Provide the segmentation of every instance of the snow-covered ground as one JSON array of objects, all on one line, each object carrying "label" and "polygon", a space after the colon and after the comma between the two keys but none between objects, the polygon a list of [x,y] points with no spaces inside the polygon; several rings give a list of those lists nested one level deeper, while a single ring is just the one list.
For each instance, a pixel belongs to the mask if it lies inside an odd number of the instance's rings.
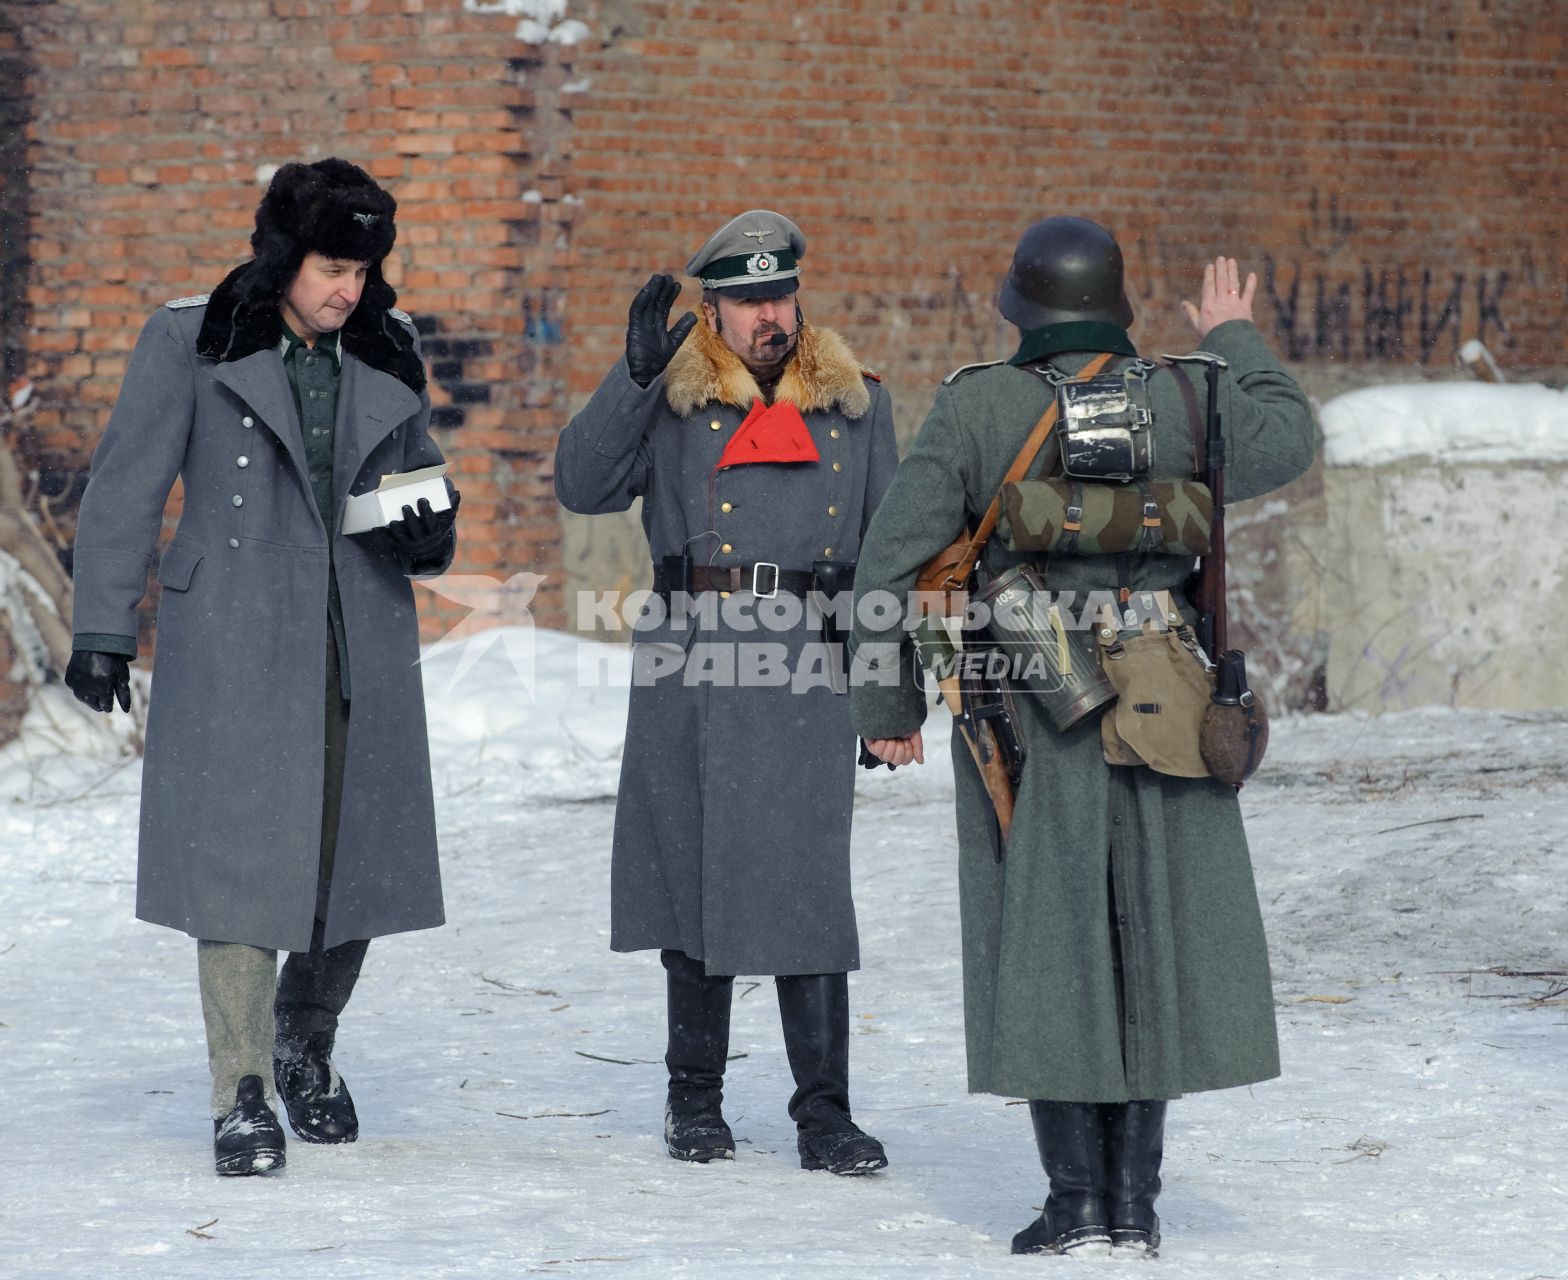
[{"label": "snow-covered ground", "polygon": [[692,1168],[668,1160],[661,1143],[663,975],[654,957],[607,951],[608,851],[625,694],[577,687],[577,666],[625,656],[541,632],[533,703],[498,643],[446,694],[457,654],[432,662],[427,681],[449,921],[445,929],[378,941],[342,1028],[338,1060],[360,1104],[362,1140],[344,1149],[292,1143],[282,1177],[221,1180],[212,1174],[205,1060],[190,940],[132,919],[138,766],[113,763],[67,702],[51,702],[0,766],[0,1277],[571,1276],[624,1280],[733,1276],[980,1277],[1154,1266],[1169,1280],[1226,1277],[1559,1280],[1568,1276],[1568,1025],[1557,979],[1529,973],[1565,969],[1563,835],[1568,826],[1568,714],[1408,713],[1387,718],[1319,717],[1277,723],[1269,763],[1242,795],[1272,944],[1285,1069],[1280,1081],[1175,1103],[1168,1129],[1163,1252],[1158,1262],[1008,1257],[1008,1238],[1032,1217],[1044,1193],[1023,1107],[964,1090],[950,772],[942,748],[924,768],[864,776],[854,839],[865,969],[851,980],[855,1115],[887,1144],[893,1166],[880,1177],[848,1181],[799,1170],[784,1104],[790,1088],[769,984],[739,983],[726,1106],[741,1145],[734,1164]]}]

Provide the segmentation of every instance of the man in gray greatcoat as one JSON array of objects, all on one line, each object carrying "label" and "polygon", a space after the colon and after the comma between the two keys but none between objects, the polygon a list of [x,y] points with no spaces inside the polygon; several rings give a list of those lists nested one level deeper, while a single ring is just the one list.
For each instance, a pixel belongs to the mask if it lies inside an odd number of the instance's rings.
[{"label": "man in gray greatcoat", "polygon": [[796,294],[805,238],[790,219],[757,209],[727,222],[691,259],[685,270],[702,283],[702,320],[688,312],[670,331],[668,313],[680,287],[670,276],[654,275],[631,304],[626,354],[559,438],[555,482],[563,506],[587,514],[625,510],[640,497],[656,592],[634,635],[634,669],[612,856],[612,947],[619,952],[658,948],[667,974],[668,1022],[666,1140],[671,1157],[697,1162],[734,1158],[734,1138],[721,1113],[733,979],[738,972],[775,975],[787,1054],[797,1087],[790,1101],[802,1167],[850,1175],[885,1167],[884,1149],[851,1121],[848,1093],[848,972],[860,963],[848,863],[856,748],[831,624],[846,606],[861,535],[897,463],[890,397],[835,333],[804,323]]},{"label": "man in gray greatcoat", "polygon": [[[1155,1251],[1166,1102],[1183,1094],[1266,1081],[1279,1071],[1267,950],[1236,789],[1212,776],[1159,772],[1103,734],[1101,711],[1059,730],[1039,697],[1017,694],[1014,719],[1025,753],[1006,842],[980,775],[955,726],[954,746],[969,1089],[1026,1099],[1050,1189],[1042,1214],[1012,1240],[1016,1252]],[[1089,437],[1114,444],[1107,422],[1138,421],[1138,461],[1112,485],[1094,479],[1081,453],[1067,470],[1060,418],[1026,481],[1070,495],[1060,541],[1044,548],[1007,523],[987,543],[979,566],[982,586],[1023,564],[1092,625],[1091,600],[1118,601],[1124,631],[1106,624],[1109,661],[1141,630],[1122,608],[1169,591],[1181,612],[1168,635],[1194,618],[1180,591],[1207,544],[1207,523],[1183,546],[1148,538],[1134,518],[1124,546],[1089,529],[1087,493],[1137,490],[1136,510],[1155,489],[1203,474],[1205,371],[1214,367],[1228,498],[1251,499],[1292,481],[1312,464],[1317,438],[1308,402],[1251,321],[1255,276],[1243,288],[1235,259],[1220,259],[1206,268],[1200,306],[1184,305],[1208,353],[1143,363],[1126,331],[1134,316],[1124,290],[1122,252],[1109,232],[1086,219],[1056,216],[1031,226],[1019,242],[998,306],[1021,335],[1013,357],[949,374],[865,537],[856,594],[888,592],[904,602],[922,567],[989,505],[1031,431],[1091,360],[1110,361],[1111,385],[1147,398],[1133,418],[1106,401]],[[896,765],[919,757],[925,702],[914,682],[874,678],[909,658],[909,642],[866,626],[857,605],[858,672],[852,694],[855,724],[874,754]],[[1126,697],[1115,709],[1154,717],[1161,702]]]},{"label": "man in gray greatcoat", "polygon": [[333,159],[279,168],[257,210],[252,259],[230,273],[212,294],[169,302],[145,324],[93,462],[74,549],[74,650],[65,679],[78,698],[99,710],[129,709],[128,662],[137,655],[137,611],[171,486],[182,478],[185,498],[176,535],[161,557],[156,663],[145,741],[136,914],[194,935],[211,1073],[216,1171],[233,1176],[284,1168],[284,1136],[270,1105],[274,1082],[298,1137],[317,1143],[353,1142],[359,1129],[353,1101],[331,1061],[337,1027],[372,937],[443,923],[414,601],[408,578],[444,572],[455,550],[456,491],[440,511],[424,500],[385,527],[344,535],[346,499],[376,488],[382,476],[439,464],[416,334],[380,269],[395,240],[395,201],[356,165]]}]

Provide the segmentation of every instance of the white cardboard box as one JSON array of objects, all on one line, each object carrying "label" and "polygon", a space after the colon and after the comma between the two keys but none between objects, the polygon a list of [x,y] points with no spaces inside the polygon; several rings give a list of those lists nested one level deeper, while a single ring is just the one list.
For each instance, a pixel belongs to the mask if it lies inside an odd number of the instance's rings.
[{"label": "white cardboard box", "polygon": [[449,464],[443,464],[403,473],[390,473],[383,476],[377,488],[369,493],[351,496],[347,499],[343,527],[344,534],[356,534],[383,527],[395,520],[401,519],[404,505],[416,508],[420,499],[428,499],[433,512],[448,509],[450,504],[444,477]]}]

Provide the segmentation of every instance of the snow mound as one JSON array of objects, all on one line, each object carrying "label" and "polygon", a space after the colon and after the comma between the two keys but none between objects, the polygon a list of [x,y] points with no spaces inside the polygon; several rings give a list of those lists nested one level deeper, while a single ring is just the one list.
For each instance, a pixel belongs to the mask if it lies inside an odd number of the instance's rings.
[{"label": "snow mound", "polygon": [[1378,466],[1416,458],[1476,462],[1568,461],[1568,395],[1539,384],[1504,385],[1452,382],[1381,385],[1361,389],[1332,398],[1321,409],[1325,463],[1335,467]]}]

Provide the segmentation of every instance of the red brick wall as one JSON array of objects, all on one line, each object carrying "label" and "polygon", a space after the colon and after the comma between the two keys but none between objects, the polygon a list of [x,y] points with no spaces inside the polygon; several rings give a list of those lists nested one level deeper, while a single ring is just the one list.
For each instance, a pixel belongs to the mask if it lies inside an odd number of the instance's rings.
[{"label": "red brick wall", "polygon": [[884,369],[910,430],[940,375],[957,364],[1011,350],[992,301],[1019,231],[1038,217],[1065,211],[1105,221],[1124,241],[1140,308],[1136,337],[1148,348],[1193,345],[1177,300],[1194,295],[1203,260],[1225,251],[1263,276],[1258,319],[1288,355],[1310,365],[1374,365],[1385,376],[1446,368],[1462,338],[1481,336],[1507,365],[1561,370],[1568,362],[1568,242],[1562,235],[1568,8],[1557,0],[1414,0],[1395,7],[1337,0],[1305,7],[1215,0],[1125,0],[1041,4],[1025,0],[777,5],[760,0],[603,6],[619,15],[621,34],[575,68],[592,82],[575,114],[571,186],[585,200],[573,237],[570,390],[586,393],[618,349],[626,299],[651,269],[677,270],[717,222],[752,205],[774,206],[794,216],[811,238],[802,295],[809,316],[844,328],[865,359]]},{"label": "red brick wall", "polygon": [[[908,434],[946,369],[1009,349],[992,297],[1020,229],[1049,212],[1073,212],[1106,221],[1126,243],[1146,349],[1191,346],[1179,309],[1205,259],[1226,250],[1265,274],[1258,319],[1310,379],[1349,367],[1387,378],[1445,369],[1461,339],[1481,335],[1509,368],[1559,372],[1568,366],[1562,80],[1568,9],[1557,0],[1413,0],[1396,7],[1332,0],[1305,8],[1220,1],[830,0],[787,7],[755,0],[566,0],[591,33],[579,44],[519,42],[516,14],[465,11],[461,0],[72,0],[0,4],[0,30],[21,30],[33,66],[28,367],[43,397],[41,446],[85,456],[111,405],[137,326],[162,299],[207,289],[243,255],[262,165],[342,153],[387,182],[400,201],[400,239],[388,272],[423,325],[442,409],[440,434],[465,490],[462,570],[551,572],[535,616],[560,620],[559,527],[548,480],[554,433],[620,351],[627,300],[651,270],[676,270],[717,223],[748,206],[777,206],[800,222],[811,239],[802,298],[810,318],[839,328],[888,379]],[[431,608],[427,632],[462,613]]]},{"label": "red brick wall", "polygon": [[[490,572],[552,565],[559,536],[547,467],[558,423],[560,345],[537,319],[559,311],[561,249],[571,208],[524,200],[525,192],[560,184],[557,50],[520,47],[505,17],[465,13],[459,1],[365,0],[336,4],[288,0],[65,0],[39,5],[0,4],[3,18],[21,29],[33,65],[29,143],[33,188],[28,364],[41,396],[39,448],[67,453],[82,467],[113,403],[135,336],[150,310],[169,298],[208,290],[247,254],[253,212],[271,165],[337,154],[359,163],[390,188],[399,202],[399,238],[386,272],[425,334],[438,433],[464,495],[463,569]],[[428,632],[467,612],[423,596]],[[559,617],[559,582],[551,581],[536,601],[540,618]]]}]

